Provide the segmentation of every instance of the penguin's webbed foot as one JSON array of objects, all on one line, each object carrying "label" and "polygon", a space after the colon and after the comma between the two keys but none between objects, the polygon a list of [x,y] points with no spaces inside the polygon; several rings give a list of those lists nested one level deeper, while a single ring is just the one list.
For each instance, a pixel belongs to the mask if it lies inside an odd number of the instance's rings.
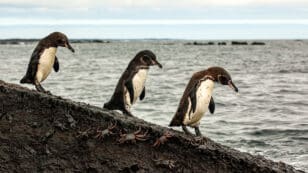
[{"label": "penguin's webbed foot", "polygon": [[50,91],[45,91],[46,94],[51,95],[52,95]]},{"label": "penguin's webbed foot", "polygon": [[200,132],[199,126],[195,126],[197,127],[194,127],[196,135],[197,136],[202,137],[201,130]]},{"label": "penguin's webbed foot", "polygon": [[131,117],[133,117],[135,116],[131,113],[129,112],[125,114],[129,116]]},{"label": "penguin's webbed foot", "polygon": [[185,134],[188,135],[193,136],[193,134],[188,130],[186,126],[183,125],[182,128]]},{"label": "penguin's webbed foot", "polygon": [[35,84],[35,86],[37,90],[38,91],[46,94],[51,95],[51,92],[46,90],[42,87],[40,83],[36,83],[38,84]]},{"label": "penguin's webbed foot", "polygon": [[123,114],[128,115],[126,116],[134,117],[134,115],[129,111],[125,109],[124,111],[123,109]]}]

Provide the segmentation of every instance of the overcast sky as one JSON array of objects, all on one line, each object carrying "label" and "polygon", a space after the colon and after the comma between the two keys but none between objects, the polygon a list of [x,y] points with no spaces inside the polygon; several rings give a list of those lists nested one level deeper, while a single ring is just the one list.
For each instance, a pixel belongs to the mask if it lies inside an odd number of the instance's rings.
[{"label": "overcast sky", "polygon": [[39,38],[55,30],[62,31],[75,38],[153,38],[218,39],[245,38],[258,39],[271,38],[275,39],[280,38],[308,38],[308,0],[94,0],[90,1],[84,0],[15,0],[0,0],[0,38]]}]

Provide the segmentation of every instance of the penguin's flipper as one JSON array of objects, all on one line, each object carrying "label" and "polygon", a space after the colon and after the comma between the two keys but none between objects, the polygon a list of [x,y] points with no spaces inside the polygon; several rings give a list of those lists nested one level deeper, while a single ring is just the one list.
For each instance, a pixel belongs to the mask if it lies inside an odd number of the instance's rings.
[{"label": "penguin's flipper", "polygon": [[133,117],[135,116],[131,113],[131,112],[126,109],[125,109],[121,111],[124,112],[122,113],[128,116]]},{"label": "penguin's flipper", "polygon": [[145,87],[144,87],[141,94],[139,98],[141,99],[139,100],[143,100],[145,96]]},{"label": "penguin's flipper", "polygon": [[133,82],[131,79],[127,81],[126,80],[125,85],[129,93],[130,97],[131,103],[133,103],[134,97],[134,93]]},{"label": "penguin's flipper", "polygon": [[211,97],[210,102],[208,107],[211,114],[213,114],[215,110],[215,103],[213,97]]},{"label": "penguin's flipper", "polygon": [[53,67],[56,73],[57,72],[59,71],[59,62],[57,57],[55,55],[55,59]]},{"label": "penguin's flipper", "polygon": [[198,84],[199,83],[195,84],[193,88],[191,90],[189,94],[189,97],[191,101],[191,107],[190,114],[192,110],[193,114],[194,113],[196,109],[197,103],[196,93],[198,88]]}]

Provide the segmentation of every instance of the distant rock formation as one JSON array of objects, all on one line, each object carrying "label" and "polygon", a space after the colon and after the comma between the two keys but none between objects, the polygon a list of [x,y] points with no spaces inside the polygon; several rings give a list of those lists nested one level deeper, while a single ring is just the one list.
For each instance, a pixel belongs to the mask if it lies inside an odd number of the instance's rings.
[{"label": "distant rock formation", "polygon": [[[219,144],[208,138],[198,139],[187,136],[180,132],[146,122],[135,117],[128,117],[114,111],[110,111],[84,103],[76,102],[56,96],[39,93],[21,86],[0,81],[0,172],[127,172],[216,172],[225,173],[229,172],[272,173],[298,173],[302,172],[282,162],[274,162],[263,157],[241,152]],[[156,140],[168,131],[167,141],[163,138]],[[138,139],[134,140],[135,135]]]},{"label": "distant rock formation", "polygon": [[205,42],[201,42],[193,41],[195,42],[190,43],[192,42],[186,43],[183,45],[196,45],[200,46],[207,45],[215,45],[215,43],[213,42],[209,42],[203,43]]},{"label": "distant rock formation", "polygon": [[108,40],[94,39],[72,39],[71,42],[74,43],[112,43]]},{"label": "distant rock formation", "polygon": [[252,42],[251,45],[265,45],[265,43],[263,42]]},{"label": "distant rock formation", "polygon": [[234,45],[247,45],[249,44],[245,41],[232,41],[231,44]]},{"label": "distant rock formation", "polygon": [[218,42],[218,45],[227,45],[227,43],[225,42]]},{"label": "distant rock formation", "polygon": [[2,39],[4,40],[0,40],[0,44],[8,44],[15,45],[29,43],[36,41],[38,40],[32,39]]},{"label": "distant rock formation", "polygon": [[[30,43],[37,42],[40,40],[36,39],[2,39],[1,41],[0,39],[0,44],[25,44]],[[94,39],[71,39],[71,41],[69,42],[76,43],[109,43],[112,41],[108,40]]]}]

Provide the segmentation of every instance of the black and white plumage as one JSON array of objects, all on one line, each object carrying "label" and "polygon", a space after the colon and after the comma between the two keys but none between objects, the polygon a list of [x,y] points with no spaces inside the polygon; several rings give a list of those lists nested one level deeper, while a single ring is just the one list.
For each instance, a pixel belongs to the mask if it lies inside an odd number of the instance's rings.
[{"label": "black and white plumage", "polygon": [[41,92],[44,92],[49,93],[41,86],[41,82],[42,82],[47,78],[50,73],[52,69],[53,68],[57,73],[59,70],[59,61],[57,57],[56,56],[57,47],[59,46],[66,47],[72,51],[73,52],[75,51],[74,50],[69,43],[68,38],[62,33],[58,32],[54,32],[42,39],[41,39],[31,55],[30,61],[28,65],[27,71],[25,75],[20,81],[20,83],[28,83],[33,84],[35,85],[37,90]]},{"label": "black and white plumage", "polygon": [[215,104],[212,95],[213,90],[215,82],[221,83],[223,85],[229,85],[234,91],[238,92],[237,87],[233,83],[231,77],[228,72],[224,69],[220,67],[211,67],[209,69],[197,72],[193,75],[188,84],[181,99],[180,103],[176,112],[169,126],[182,126],[185,133],[191,134],[186,127],[187,126],[194,127],[195,129],[196,135],[201,136],[201,133],[199,129],[199,126],[201,119],[208,110],[213,114],[215,110]]},{"label": "black and white plumage", "polygon": [[156,56],[152,51],[147,50],[143,50],[136,55],[131,61],[119,80],[117,84],[116,88],[109,102],[104,104],[104,108],[111,110],[120,110],[127,115],[133,116],[130,111],[131,106],[137,101],[137,99],[143,100],[145,96],[145,84],[148,72],[150,66],[157,65],[162,69],[162,65],[157,61]]}]

